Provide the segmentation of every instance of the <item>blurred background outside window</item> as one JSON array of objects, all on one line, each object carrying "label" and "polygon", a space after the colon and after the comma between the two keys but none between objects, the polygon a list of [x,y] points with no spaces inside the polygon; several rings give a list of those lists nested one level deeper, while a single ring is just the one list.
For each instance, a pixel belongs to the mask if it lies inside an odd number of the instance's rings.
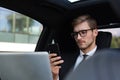
[{"label": "blurred background outside window", "polygon": [[[15,50],[15,48],[14,48],[15,46],[19,48],[21,45],[22,47],[19,49],[23,51],[26,49],[26,51],[35,51],[34,50],[36,46],[36,44],[38,40],[39,36],[41,33],[43,29],[43,25],[37,21],[29,17],[13,11],[7,9],[2,7],[0,7],[0,51],[15,51],[18,49]],[[1,49],[5,46],[6,47],[5,50],[3,50]],[[23,47],[25,47],[27,47],[28,45],[28,49],[26,48],[24,49],[24,50],[23,49]],[[11,50],[9,48],[13,48],[14,50]],[[8,49],[7,47],[8,46]]]}]

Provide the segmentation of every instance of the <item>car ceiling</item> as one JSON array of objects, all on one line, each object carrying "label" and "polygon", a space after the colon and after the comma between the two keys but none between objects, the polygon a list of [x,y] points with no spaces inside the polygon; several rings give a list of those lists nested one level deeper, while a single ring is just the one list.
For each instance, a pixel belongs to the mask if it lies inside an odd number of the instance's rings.
[{"label": "car ceiling", "polygon": [[[69,35],[72,29],[70,28],[72,20],[76,17],[82,14],[89,14],[95,18],[98,22],[99,28],[102,28],[99,26],[103,25],[108,25],[110,23],[119,23],[120,21],[117,14],[115,12],[110,3],[106,0],[83,0],[82,2],[80,1],[76,3],[71,3],[66,0],[0,0],[0,6],[3,7],[13,10],[28,16],[34,19],[35,19],[43,24],[43,26],[44,26],[48,28],[54,28],[52,29],[56,30],[58,42],[59,42],[61,47],[65,46],[64,47],[64,49],[70,49],[75,47],[76,46]],[[40,42],[42,43],[38,43],[42,46],[41,48],[45,45],[44,42]],[[73,44],[73,46],[72,47],[68,46],[66,46],[70,44]],[[47,38],[45,37],[41,40],[45,40]],[[107,27],[111,27],[112,26],[107,26]],[[39,48],[40,49],[40,46],[38,46]],[[73,43],[71,43],[72,41]]]},{"label": "car ceiling", "polygon": [[[86,13],[93,15],[98,21],[99,26],[100,25],[118,21],[116,13],[115,13],[110,5],[107,0],[87,0],[80,2],[80,1],[77,3],[70,3],[69,1],[65,0],[9,0],[11,1],[5,0],[0,0],[0,5],[2,6],[16,11],[29,16],[37,20],[46,25],[56,26],[62,23],[66,23],[66,21],[70,21],[74,18],[81,14]],[[107,12],[104,11],[108,10],[107,11]]]}]

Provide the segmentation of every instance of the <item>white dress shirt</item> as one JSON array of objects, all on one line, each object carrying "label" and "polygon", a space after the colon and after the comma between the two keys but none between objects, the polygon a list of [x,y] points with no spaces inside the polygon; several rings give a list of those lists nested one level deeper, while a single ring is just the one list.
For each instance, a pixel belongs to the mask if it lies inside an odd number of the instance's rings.
[{"label": "white dress shirt", "polygon": [[[80,53],[76,60],[75,65],[73,69],[73,70],[77,68],[76,67],[80,64],[83,59],[83,57],[84,53],[80,50]],[[95,48],[87,53],[86,52],[87,58],[86,56],[85,60],[91,57],[91,55],[92,57],[95,52],[97,48],[97,45]]]}]

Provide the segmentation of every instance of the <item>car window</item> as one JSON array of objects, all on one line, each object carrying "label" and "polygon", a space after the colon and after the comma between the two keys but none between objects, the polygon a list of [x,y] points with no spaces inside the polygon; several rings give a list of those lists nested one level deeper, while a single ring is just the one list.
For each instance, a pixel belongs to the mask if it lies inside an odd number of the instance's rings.
[{"label": "car window", "polygon": [[111,49],[112,48],[120,48],[120,28],[113,28],[109,29],[101,29],[98,31],[105,31],[113,33],[112,34]]},{"label": "car window", "polygon": [[36,46],[36,44],[38,40],[39,36],[41,33],[43,29],[43,28],[42,24],[35,20],[27,16],[26,16],[14,11],[1,7],[0,8],[0,51],[34,51]]}]

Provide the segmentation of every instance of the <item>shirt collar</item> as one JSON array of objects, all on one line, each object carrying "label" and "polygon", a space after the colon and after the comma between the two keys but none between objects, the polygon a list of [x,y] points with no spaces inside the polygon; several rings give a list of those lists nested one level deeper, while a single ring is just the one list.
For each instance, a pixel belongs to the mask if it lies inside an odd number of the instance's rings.
[{"label": "shirt collar", "polygon": [[[86,54],[86,55],[91,56],[94,54],[97,48],[97,45],[96,47],[87,53]],[[80,56],[84,55],[84,54],[80,49]]]}]

